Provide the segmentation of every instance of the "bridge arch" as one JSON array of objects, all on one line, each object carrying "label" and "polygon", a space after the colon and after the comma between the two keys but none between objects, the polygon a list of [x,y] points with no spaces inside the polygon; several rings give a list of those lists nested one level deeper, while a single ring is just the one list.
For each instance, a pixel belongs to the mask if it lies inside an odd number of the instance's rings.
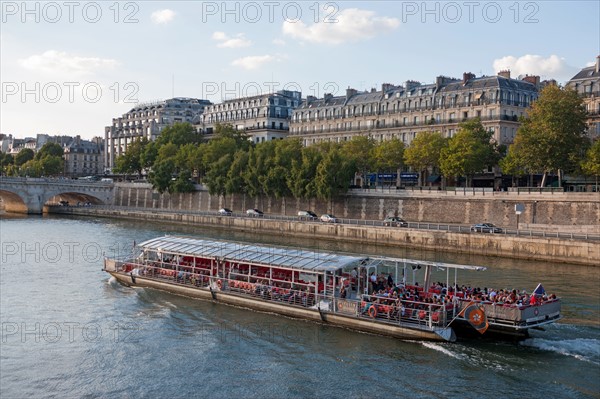
[{"label": "bridge arch", "polygon": [[63,192],[53,195],[49,196],[44,203],[43,202],[44,207],[53,205],[57,205],[61,204],[61,201],[66,201],[70,205],[84,204],[89,202],[93,205],[101,205],[105,203],[99,198],[90,194],[86,193],[81,193],[73,191],[71,192]]},{"label": "bridge arch", "polygon": [[33,178],[1,178],[0,183],[0,195],[3,199],[4,210],[15,212],[22,212],[38,214],[43,213],[45,206],[52,203],[57,204],[61,201],[67,201],[75,206],[78,203],[111,204],[114,193],[114,184],[108,184],[101,182],[88,182],[74,181],[67,179]]},{"label": "bridge arch", "polygon": [[18,213],[27,213],[28,209],[27,205],[23,198],[18,194],[11,191],[7,190],[0,189],[0,209],[1,209],[7,212]]}]

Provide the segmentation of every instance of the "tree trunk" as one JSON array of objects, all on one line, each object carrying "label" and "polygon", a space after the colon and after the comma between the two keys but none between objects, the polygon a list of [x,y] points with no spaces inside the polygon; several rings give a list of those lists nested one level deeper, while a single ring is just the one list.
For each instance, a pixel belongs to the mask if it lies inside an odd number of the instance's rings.
[{"label": "tree trunk", "polygon": [[559,168],[557,172],[558,174],[558,187],[562,187],[562,170],[560,169]]},{"label": "tree trunk", "polygon": [[542,177],[542,181],[541,182],[540,187],[545,187],[547,175],[547,172],[544,172]]}]

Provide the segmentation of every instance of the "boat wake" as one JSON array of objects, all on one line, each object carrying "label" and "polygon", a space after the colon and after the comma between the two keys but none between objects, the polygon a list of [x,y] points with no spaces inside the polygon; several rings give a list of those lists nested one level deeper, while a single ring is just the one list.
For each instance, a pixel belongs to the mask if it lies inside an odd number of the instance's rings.
[{"label": "boat wake", "polygon": [[563,355],[570,356],[582,361],[588,362],[593,364],[600,365],[600,340],[588,338],[580,338],[564,340],[554,340],[539,338],[531,338],[521,342],[521,345],[527,346],[547,351],[559,353]]},{"label": "boat wake", "polygon": [[423,341],[425,342],[418,342],[420,343],[424,346],[430,349],[432,349],[440,352],[451,357],[461,360],[466,358],[466,356],[462,354],[455,353],[450,350],[446,349],[443,344],[442,344],[431,342]]},{"label": "boat wake", "polygon": [[115,287],[119,285],[118,281],[117,280],[114,276],[111,276],[108,281],[108,284],[111,286]]}]

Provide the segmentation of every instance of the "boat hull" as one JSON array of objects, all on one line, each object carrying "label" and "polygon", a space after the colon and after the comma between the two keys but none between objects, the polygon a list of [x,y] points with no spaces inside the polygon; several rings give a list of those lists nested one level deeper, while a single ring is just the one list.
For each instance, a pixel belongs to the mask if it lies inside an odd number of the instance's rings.
[{"label": "boat hull", "polygon": [[451,328],[445,328],[433,331],[370,321],[369,319],[362,319],[330,312],[273,302],[237,294],[233,292],[226,292],[204,288],[185,286],[129,274],[109,271],[111,275],[124,285],[156,289],[179,295],[210,301],[232,306],[243,307],[262,312],[275,313],[294,318],[304,319],[359,331],[389,336],[402,339],[437,341],[456,341],[456,336]]}]

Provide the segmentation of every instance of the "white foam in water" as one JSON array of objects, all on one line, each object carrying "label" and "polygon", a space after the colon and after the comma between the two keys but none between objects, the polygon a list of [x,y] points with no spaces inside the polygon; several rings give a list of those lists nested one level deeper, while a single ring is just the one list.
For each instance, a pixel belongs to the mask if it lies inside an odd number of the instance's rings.
[{"label": "white foam in water", "polygon": [[113,276],[111,276],[108,281],[109,285],[115,286],[113,285],[117,284],[117,279]]},{"label": "white foam in water", "polygon": [[568,340],[561,340],[555,341],[539,338],[531,338],[520,343],[523,345],[528,346],[548,351],[556,352],[567,356],[571,356],[579,360],[589,362],[595,364],[599,364],[596,359],[600,358],[600,340],[596,339],[580,338]]},{"label": "white foam in water", "polygon": [[460,355],[449,350],[443,347],[442,345],[430,342],[425,341],[420,343],[426,347],[440,352],[457,359],[462,359],[465,357],[462,355]]}]

